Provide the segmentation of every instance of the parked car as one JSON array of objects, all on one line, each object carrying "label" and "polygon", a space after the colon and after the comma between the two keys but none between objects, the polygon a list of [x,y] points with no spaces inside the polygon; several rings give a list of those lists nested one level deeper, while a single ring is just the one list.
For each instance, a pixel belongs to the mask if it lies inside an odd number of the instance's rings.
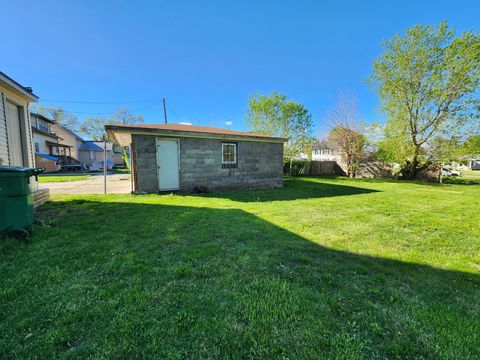
[{"label": "parked car", "polygon": [[460,172],[456,170],[448,169],[450,168],[443,167],[442,170],[442,176],[461,176]]}]

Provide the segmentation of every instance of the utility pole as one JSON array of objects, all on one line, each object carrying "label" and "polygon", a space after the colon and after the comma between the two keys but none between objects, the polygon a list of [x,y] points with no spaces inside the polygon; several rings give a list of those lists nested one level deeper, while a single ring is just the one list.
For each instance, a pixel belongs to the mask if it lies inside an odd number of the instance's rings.
[{"label": "utility pole", "polygon": [[166,125],[167,123],[167,116],[166,105],[166,101],[164,97],[163,99],[163,103],[164,115],[164,119]]},{"label": "utility pole", "polygon": [[104,143],[104,159],[103,163],[104,181],[104,194],[108,193],[107,192],[107,142],[105,138]]}]

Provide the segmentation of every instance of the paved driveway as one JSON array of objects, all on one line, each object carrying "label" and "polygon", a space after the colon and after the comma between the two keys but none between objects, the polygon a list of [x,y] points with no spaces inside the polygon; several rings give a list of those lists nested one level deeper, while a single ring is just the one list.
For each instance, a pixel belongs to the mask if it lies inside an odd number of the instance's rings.
[{"label": "paved driveway", "polygon": [[[104,179],[103,175],[94,175],[85,180],[66,182],[39,183],[39,188],[48,188],[51,194],[103,194],[104,188]],[[130,174],[111,174],[107,176],[107,193],[128,193],[131,191]]]}]

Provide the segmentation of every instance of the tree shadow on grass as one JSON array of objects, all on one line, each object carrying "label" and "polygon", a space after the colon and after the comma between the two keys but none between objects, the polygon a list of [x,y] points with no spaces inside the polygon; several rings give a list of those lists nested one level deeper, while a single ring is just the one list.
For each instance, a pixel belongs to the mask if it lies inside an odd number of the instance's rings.
[{"label": "tree shadow on grass", "polygon": [[0,354],[19,357],[180,358],[293,358],[473,358],[478,352],[480,328],[480,280],[478,275],[446,270],[329,249],[239,209],[220,209],[133,203],[83,201],[56,202],[43,208],[40,216],[48,222],[44,228],[36,227],[30,244],[4,243],[0,252],[2,259],[2,313]]},{"label": "tree shadow on grass", "polygon": [[196,196],[212,198],[225,198],[239,202],[258,202],[285,201],[301,199],[307,199],[356,195],[378,192],[377,190],[347,185],[340,185],[328,183],[322,183],[298,179],[285,179],[283,188],[271,189],[261,189],[246,191],[231,190],[223,191],[216,191],[205,194],[197,194]]}]

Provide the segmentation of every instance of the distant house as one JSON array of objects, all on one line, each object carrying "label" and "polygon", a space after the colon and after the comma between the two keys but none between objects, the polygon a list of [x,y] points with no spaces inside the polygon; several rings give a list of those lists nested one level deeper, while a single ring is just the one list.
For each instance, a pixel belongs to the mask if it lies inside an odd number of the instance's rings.
[{"label": "distant house", "polygon": [[[102,141],[83,141],[78,150],[78,160],[85,165],[88,169],[92,170],[96,170],[103,169],[105,143]],[[113,142],[107,142],[106,144],[107,166],[108,170],[112,168],[114,164],[114,159]]]},{"label": "distant house", "polygon": [[51,132],[51,125],[55,123],[54,121],[40,114],[34,113],[30,113],[33,138],[34,148],[35,154],[41,153],[55,155],[59,155],[57,146],[59,138],[58,136]]},{"label": "distant house", "polygon": [[[85,140],[68,128],[42,115],[32,113],[32,131],[34,135],[34,143],[35,153],[38,160],[45,167],[50,170],[52,165],[48,162],[57,161],[57,170],[61,168],[99,170],[103,168],[103,159],[104,155],[103,150],[105,144],[101,141]],[[109,169],[115,164],[114,158],[113,143],[107,141],[107,163]]]},{"label": "distant house", "polygon": [[40,114],[34,113],[29,114],[31,118],[33,141],[34,145],[35,161],[37,166],[46,168],[45,172],[53,172],[61,169],[61,161],[59,148],[64,146],[58,143],[59,137],[51,132],[51,126],[56,123],[52,120]]},{"label": "distant house", "polygon": [[469,166],[470,170],[480,170],[480,158],[475,158],[477,159],[471,159],[470,158],[468,168]]},{"label": "distant house", "polygon": [[143,125],[105,125],[107,132],[120,146],[131,146],[134,190],[151,193],[155,192],[176,190],[185,191],[193,191],[204,188],[213,189],[283,187],[283,146],[288,138],[209,127],[174,124],[145,124]]},{"label": "distant house", "polygon": [[60,124],[55,122],[51,126],[51,132],[55,134],[59,139],[58,143],[63,146],[59,147],[59,153],[62,157],[62,162],[66,164],[76,164],[80,163],[79,158],[79,150],[80,146],[85,142],[81,137],[71,130],[65,127]]},{"label": "distant house", "polygon": [[114,165],[117,166],[121,167],[125,166],[124,153],[124,152],[123,148],[118,146],[114,146]]},{"label": "distant house", "polygon": [[33,93],[31,89],[21,85],[0,71],[0,165],[21,166],[33,167],[35,163],[31,129],[31,123],[29,107],[31,102],[38,102],[38,97]]},{"label": "distant house", "polygon": [[342,160],[342,153],[337,150],[326,140],[323,140],[318,142],[313,143],[312,148],[312,160],[317,161],[335,161],[339,164]]}]

